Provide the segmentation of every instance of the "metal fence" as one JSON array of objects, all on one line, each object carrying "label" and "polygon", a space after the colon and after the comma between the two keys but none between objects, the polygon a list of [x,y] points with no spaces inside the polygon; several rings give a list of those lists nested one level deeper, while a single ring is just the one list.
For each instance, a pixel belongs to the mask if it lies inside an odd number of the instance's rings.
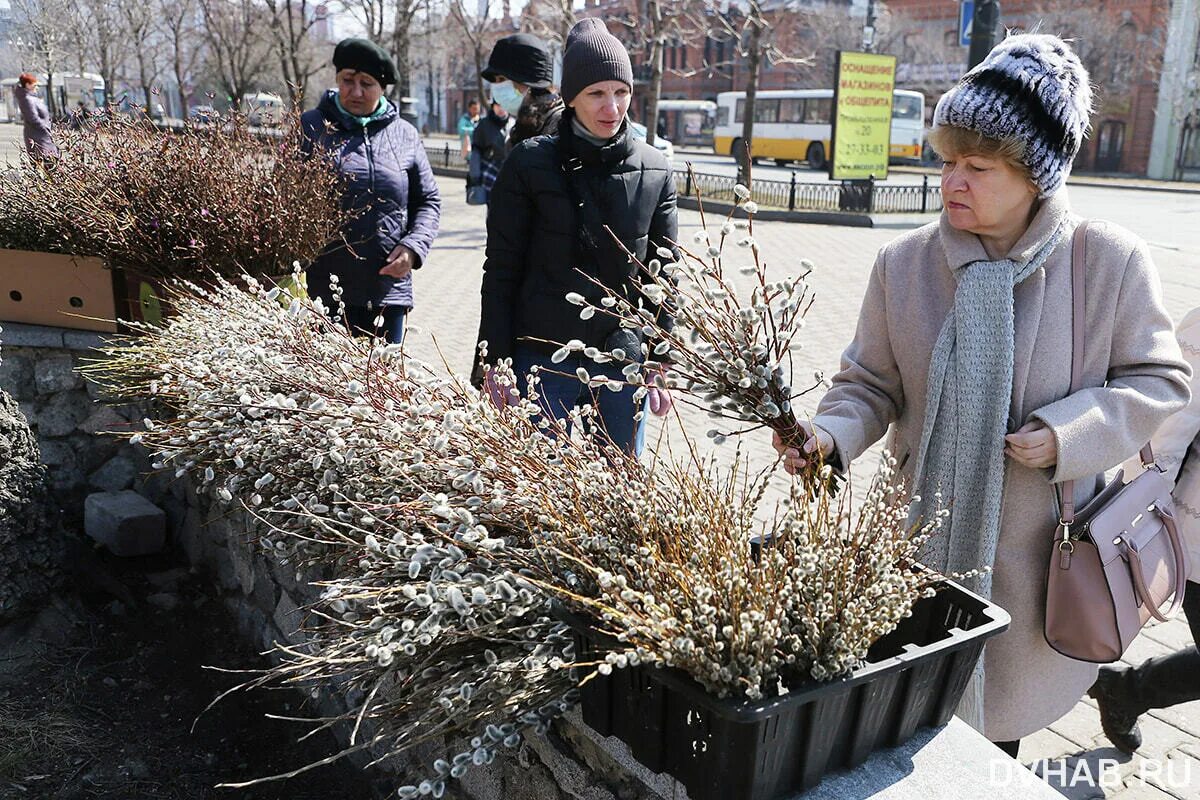
[{"label": "metal fence", "polygon": [[[899,185],[869,184],[865,182],[800,182],[793,171],[789,181],[754,179],[751,185],[751,197],[760,207],[793,211],[849,211],[867,213],[924,213],[941,211],[941,193],[936,185],[930,186],[929,176],[923,176],[921,185]],[[733,202],[736,177],[723,175],[675,172],[677,192],[693,198],[698,191],[702,200]]]},{"label": "metal fence", "polygon": [[[801,182],[794,171],[789,180],[753,179],[750,197],[762,208],[796,211],[846,211],[866,213],[918,213],[939,212],[942,207],[940,192],[936,184],[931,187],[928,175],[924,177],[921,185],[905,185],[867,184],[863,182]],[[678,170],[674,173],[677,193],[681,196],[694,197],[698,191],[702,201],[733,203],[735,199],[734,188],[738,182],[734,176]],[[443,174],[467,176],[467,165],[463,162],[458,146],[447,144],[444,148],[427,151],[431,165]]]}]

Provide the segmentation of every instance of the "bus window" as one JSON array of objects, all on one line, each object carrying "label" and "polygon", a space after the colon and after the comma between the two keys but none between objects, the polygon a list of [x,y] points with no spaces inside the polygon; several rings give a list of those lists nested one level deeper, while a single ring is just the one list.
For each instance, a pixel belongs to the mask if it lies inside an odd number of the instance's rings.
[{"label": "bus window", "polygon": [[745,98],[740,98],[736,101],[735,120],[736,123],[740,123],[744,121],[745,115]]},{"label": "bus window", "polygon": [[780,103],[779,99],[756,99],[755,108],[755,122],[769,123],[773,123],[777,122],[779,117]]},{"label": "bus window", "polygon": [[827,124],[831,123],[832,98],[810,98],[806,101],[805,108],[805,117],[804,122],[810,124]]},{"label": "bus window", "polygon": [[717,124],[723,126],[729,124],[729,110],[728,106],[721,106],[718,108],[717,119]]},{"label": "bus window", "polygon": [[902,120],[916,120],[923,121],[923,103],[921,98],[905,95],[898,94],[894,96],[893,115],[893,119]]},{"label": "bus window", "polygon": [[779,122],[793,124],[798,124],[804,122],[804,100],[800,98],[785,98],[780,101]]}]

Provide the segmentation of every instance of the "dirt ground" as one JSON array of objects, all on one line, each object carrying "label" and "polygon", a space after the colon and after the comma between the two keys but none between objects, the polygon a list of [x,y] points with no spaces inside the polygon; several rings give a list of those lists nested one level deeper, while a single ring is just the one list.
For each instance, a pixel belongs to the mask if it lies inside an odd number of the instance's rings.
[{"label": "dirt ground", "polygon": [[313,770],[297,778],[239,790],[214,788],[218,784],[285,772],[337,752],[336,741],[325,732],[297,744],[305,726],[263,717],[266,713],[304,715],[300,694],[290,691],[261,691],[231,695],[191,725],[215,696],[238,682],[237,677],[210,670],[204,666],[245,669],[263,666],[266,660],[241,644],[227,610],[205,594],[203,583],[178,565],[162,559],[121,560],[102,554],[89,554],[89,578],[75,582],[84,588],[52,600],[38,616],[0,629],[0,799],[51,798],[55,800],[274,800],[371,800],[384,790],[345,760]]}]

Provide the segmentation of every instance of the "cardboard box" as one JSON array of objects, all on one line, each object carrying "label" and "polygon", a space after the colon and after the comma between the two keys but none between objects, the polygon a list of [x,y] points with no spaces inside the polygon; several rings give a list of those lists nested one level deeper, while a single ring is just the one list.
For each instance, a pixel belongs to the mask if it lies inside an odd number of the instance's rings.
[{"label": "cardboard box", "polygon": [[102,259],[38,252],[0,249],[0,321],[6,321],[114,333],[118,331],[116,298],[124,293],[122,283]]}]

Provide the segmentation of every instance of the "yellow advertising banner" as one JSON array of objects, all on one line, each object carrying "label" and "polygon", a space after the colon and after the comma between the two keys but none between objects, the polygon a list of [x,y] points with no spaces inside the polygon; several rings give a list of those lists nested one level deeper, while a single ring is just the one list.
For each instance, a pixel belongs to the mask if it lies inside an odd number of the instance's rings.
[{"label": "yellow advertising banner", "polygon": [[830,161],[830,178],[834,180],[865,180],[873,177],[881,180],[887,178],[891,131],[891,123],[896,64],[894,56],[839,50],[837,59],[832,154]]}]

